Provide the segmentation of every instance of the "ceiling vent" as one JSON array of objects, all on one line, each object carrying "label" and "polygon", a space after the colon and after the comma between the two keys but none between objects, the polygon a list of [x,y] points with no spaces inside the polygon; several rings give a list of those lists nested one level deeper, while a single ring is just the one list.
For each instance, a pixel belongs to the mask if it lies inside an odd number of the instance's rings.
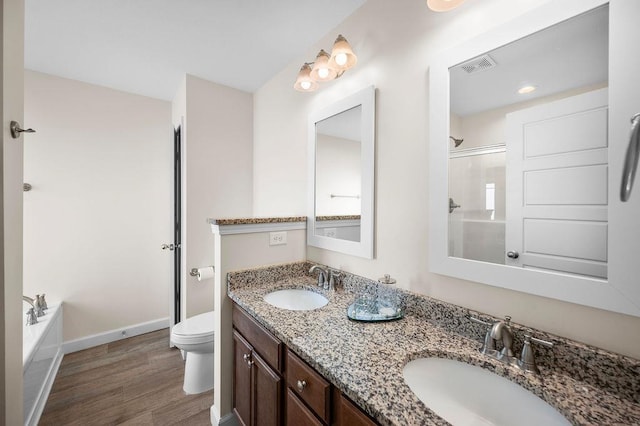
[{"label": "ceiling vent", "polygon": [[461,68],[469,74],[471,74],[483,71],[492,68],[496,66],[496,62],[487,54],[486,54],[479,57],[475,58],[460,65]]}]

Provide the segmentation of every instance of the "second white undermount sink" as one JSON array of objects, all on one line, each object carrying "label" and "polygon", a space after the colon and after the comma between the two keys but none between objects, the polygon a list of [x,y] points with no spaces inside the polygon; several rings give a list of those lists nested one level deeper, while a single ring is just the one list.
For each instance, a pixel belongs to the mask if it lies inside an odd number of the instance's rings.
[{"label": "second white undermount sink", "polygon": [[449,359],[437,358],[420,358],[407,363],[403,371],[404,380],[415,394],[424,404],[438,415],[453,425],[511,425],[528,426],[551,425],[571,425],[568,421],[554,408],[532,393],[509,380],[480,367]]},{"label": "second white undermount sink", "polygon": [[327,298],[320,294],[309,290],[301,289],[285,289],[271,292],[264,296],[264,301],[275,307],[288,310],[301,311],[313,310],[325,306],[328,302]]}]

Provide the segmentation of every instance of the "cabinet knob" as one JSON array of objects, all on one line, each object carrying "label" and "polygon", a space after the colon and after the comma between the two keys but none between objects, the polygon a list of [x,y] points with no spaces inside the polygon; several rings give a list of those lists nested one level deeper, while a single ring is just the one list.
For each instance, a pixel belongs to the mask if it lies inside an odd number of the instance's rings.
[{"label": "cabinet knob", "polygon": [[304,380],[298,380],[297,383],[297,388],[299,392],[303,392],[307,385],[307,382]]},{"label": "cabinet knob", "polygon": [[254,363],[251,359],[251,354],[247,353],[248,354],[243,354],[243,359],[247,364],[248,368],[252,368],[251,367]]}]

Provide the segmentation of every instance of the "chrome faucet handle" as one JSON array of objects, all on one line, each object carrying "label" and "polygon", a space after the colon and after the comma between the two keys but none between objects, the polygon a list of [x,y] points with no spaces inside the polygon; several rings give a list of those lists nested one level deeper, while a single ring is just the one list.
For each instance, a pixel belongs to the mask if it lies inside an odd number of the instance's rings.
[{"label": "chrome faucet handle", "polygon": [[33,325],[37,323],[38,323],[37,317],[35,311],[33,307],[29,308],[26,314],[27,317],[26,321],[26,325]]},{"label": "chrome faucet handle", "polygon": [[35,310],[35,315],[38,317],[44,316],[44,311],[42,303],[42,299],[40,295],[36,295],[36,296],[33,300],[33,306]]},{"label": "chrome faucet handle", "polygon": [[341,284],[342,274],[339,270],[330,270],[331,280],[333,280],[334,286],[333,288],[335,289],[335,285],[336,286]]},{"label": "chrome faucet handle", "polygon": [[551,342],[535,338],[525,333],[524,339],[524,343],[520,358],[518,361],[518,365],[522,370],[536,373],[540,373],[535,361],[535,356],[533,347],[532,342],[539,344],[546,347],[552,348],[555,345]]},{"label": "chrome faucet handle", "polygon": [[46,311],[48,308],[47,303],[45,298],[45,294],[43,294],[36,297],[40,306],[43,311]]},{"label": "chrome faucet handle", "polygon": [[483,346],[479,349],[480,353],[487,354],[495,354],[496,349],[495,340],[491,337],[492,324],[484,321],[472,316],[468,316],[469,320],[483,326],[487,327],[483,344]]}]

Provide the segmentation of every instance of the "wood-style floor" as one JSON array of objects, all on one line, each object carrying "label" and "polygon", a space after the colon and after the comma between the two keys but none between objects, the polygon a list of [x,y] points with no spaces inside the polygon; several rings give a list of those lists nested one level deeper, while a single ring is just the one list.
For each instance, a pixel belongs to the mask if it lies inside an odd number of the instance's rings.
[{"label": "wood-style floor", "polygon": [[169,330],[165,329],[65,355],[55,380],[39,425],[182,425],[193,426],[210,425],[210,408],[213,403],[213,391],[195,395],[186,395],[182,389],[184,365],[179,349],[169,347]]}]

